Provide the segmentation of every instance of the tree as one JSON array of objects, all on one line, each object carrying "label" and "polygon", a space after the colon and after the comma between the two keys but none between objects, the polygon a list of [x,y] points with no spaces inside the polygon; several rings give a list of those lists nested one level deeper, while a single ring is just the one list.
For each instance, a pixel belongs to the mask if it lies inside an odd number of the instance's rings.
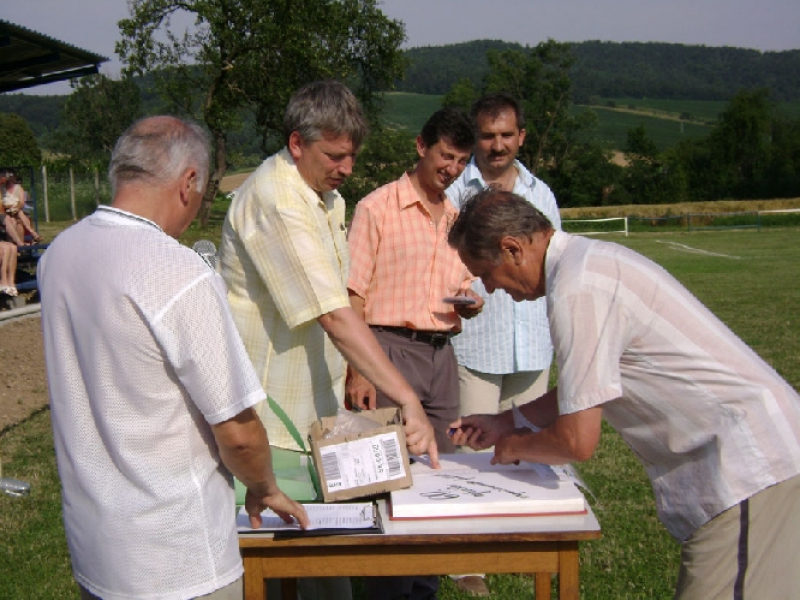
[{"label": "tree", "polygon": [[718,122],[709,134],[708,141],[711,152],[714,170],[717,174],[721,195],[730,194],[740,197],[752,197],[758,183],[763,180],[769,167],[772,136],[773,107],[769,101],[769,89],[761,89],[752,91],[741,91],[734,96],[724,111],[720,114]]},{"label": "tree", "polygon": [[[611,155],[599,144],[595,134],[597,119],[593,111],[583,110],[575,113],[571,111],[571,83],[569,71],[574,61],[569,44],[549,40],[529,49],[487,50],[487,58],[490,68],[479,91],[480,94],[503,91],[517,98],[524,109],[526,137],[520,152],[520,160],[535,174],[552,186],[561,206],[589,205],[602,202],[602,190],[612,182],[616,172],[606,167]],[[470,97],[471,90],[469,81],[461,80],[448,93],[445,100],[452,105],[463,106]]]},{"label": "tree", "polygon": [[526,115],[526,138],[521,155],[524,162],[535,172],[547,163],[552,168],[552,159],[558,154],[563,154],[563,149],[556,148],[567,141],[564,136],[570,128],[576,126],[569,111],[571,100],[571,83],[569,71],[574,62],[569,44],[549,40],[539,44],[527,53],[516,50],[500,52],[493,50],[486,52],[491,71],[485,79],[484,92],[505,91],[522,100]]},{"label": "tree", "polygon": [[[157,86],[175,110],[205,122],[213,139],[214,162],[200,217],[202,222],[206,221],[220,181],[226,170],[227,133],[239,127],[243,109],[253,110],[262,138],[262,149],[268,147],[280,129],[283,111],[291,93],[301,85],[317,79],[334,78],[348,82],[354,88],[370,114],[376,114],[380,108],[373,100],[373,93],[402,74],[403,64],[399,48],[404,39],[403,23],[389,19],[378,9],[376,0],[160,0],[129,0],[131,17],[119,22],[122,38],[116,50],[127,64],[127,71],[138,73],[154,71]],[[195,25],[180,32],[172,26],[172,18],[189,14]]]},{"label": "tree", "polygon": [[660,159],[657,144],[648,136],[644,126],[640,125],[628,130],[625,154],[629,162],[626,172],[625,187],[633,203],[642,204],[655,204],[672,201],[671,196],[668,191],[665,168]]},{"label": "tree", "polygon": [[472,103],[480,96],[479,91],[471,79],[467,78],[463,78],[454,84],[442,100],[442,106],[458,108],[469,113]]},{"label": "tree", "polygon": [[345,180],[340,189],[341,194],[347,201],[348,207],[352,207],[361,199],[378,187],[397,179],[418,160],[414,135],[407,131],[382,127],[371,132],[359,154],[351,177]]},{"label": "tree", "polygon": [[85,77],[72,84],[74,91],[68,98],[61,112],[59,126],[55,135],[56,149],[76,159],[97,165],[107,163],[117,139],[132,122],[140,116],[140,96],[138,87],[131,79],[113,80],[103,75],[94,75],[89,77]]},{"label": "tree", "polygon": [[0,142],[0,165],[9,167],[16,166],[40,166],[42,159],[41,151],[29,126],[25,119],[14,113],[0,113],[0,131],[2,131],[2,142]]}]

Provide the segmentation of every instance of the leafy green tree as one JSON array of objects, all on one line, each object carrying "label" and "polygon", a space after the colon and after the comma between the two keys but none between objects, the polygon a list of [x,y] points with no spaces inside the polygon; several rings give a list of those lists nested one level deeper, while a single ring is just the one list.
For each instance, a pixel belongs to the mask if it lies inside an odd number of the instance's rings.
[{"label": "leafy green tree", "polygon": [[534,173],[547,163],[550,168],[558,166],[552,164],[553,157],[564,153],[564,145],[569,143],[569,131],[577,125],[570,113],[571,95],[571,83],[569,71],[575,61],[568,44],[549,40],[539,44],[527,53],[516,50],[499,51],[491,50],[486,54],[491,69],[485,80],[484,92],[506,91],[522,101],[526,115],[526,139],[521,154],[523,160]]},{"label": "leafy green tree", "polygon": [[753,91],[742,91],[737,93],[720,116],[717,124],[708,135],[708,142],[712,160],[712,169],[717,175],[719,196],[730,194],[740,197],[752,197],[758,183],[764,179],[770,162],[773,112],[773,108],[769,100],[769,89],[760,89]]},{"label": "leafy green tree", "polygon": [[102,75],[94,75],[89,77],[85,77],[72,84],[74,90],[65,103],[60,116],[59,125],[54,137],[55,149],[76,159],[95,165],[103,165],[107,163],[117,139],[132,122],[140,116],[140,94],[137,85],[130,79],[114,80]]},{"label": "leafy green tree", "polygon": [[791,157],[799,155],[800,150],[791,133],[798,132],[800,126],[792,127],[792,121],[779,117],[769,99],[769,90],[741,90],[730,102],[707,137],[699,140],[684,140],[669,153],[667,161],[671,173],[680,172],[686,179],[686,189],[690,200],[713,200],[725,198],[739,198],[772,197],[777,193],[788,195],[800,192],[797,175],[800,163]]},{"label": "leafy green tree", "polygon": [[665,167],[659,159],[659,151],[655,141],[649,138],[643,125],[628,130],[625,153],[629,163],[626,171],[625,186],[633,203],[640,204],[655,204],[668,201],[665,193]]},{"label": "leafy green tree", "polygon": [[473,81],[468,78],[463,78],[454,84],[442,100],[442,106],[447,107],[452,107],[461,109],[469,113],[472,104],[480,95],[479,91]]},{"label": "leafy green tree", "polygon": [[504,50],[488,49],[486,57],[490,68],[479,90],[471,90],[469,82],[462,80],[453,87],[444,102],[462,107],[472,97],[482,94],[503,91],[517,98],[524,109],[526,137],[520,152],[520,159],[531,171],[551,185],[561,206],[591,205],[602,201],[603,191],[616,175],[607,165],[610,155],[599,143],[596,137],[597,116],[589,110],[571,111],[571,82],[569,72],[574,61],[569,44],[549,40],[531,48],[523,50],[512,48]]},{"label": "leafy green tree", "polygon": [[[372,102],[372,93],[402,74],[403,63],[399,48],[405,36],[402,23],[389,19],[378,9],[376,0],[297,0],[290,2],[275,0],[129,0],[130,17],[119,22],[122,38],[116,50],[127,64],[127,71],[137,73],[154,71],[156,84],[175,110],[205,122],[213,138],[214,162],[200,217],[205,222],[227,164],[227,133],[240,127],[243,109],[253,110],[264,148],[274,142],[289,95],[302,84],[321,78],[334,78],[346,81],[357,90],[369,113],[376,113],[380,108]],[[194,18],[194,26],[182,31],[172,27],[173,16],[187,13]]]},{"label": "leafy green tree", "polygon": [[0,131],[2,131],[2,142],[0,142],[0,166],[39,166],[42,161],[42,153],[26,120],[14,113],[0,113]]},{"label": "leafy green tree", "polygon": [[407,131],[380,127],[370,133],[359,155],[352,175],[343,184],[339,190],[346,200],[350,210],[365,196],[381,186],[397,179],[407,170],[413,167],[418,159],[414,135]]}]

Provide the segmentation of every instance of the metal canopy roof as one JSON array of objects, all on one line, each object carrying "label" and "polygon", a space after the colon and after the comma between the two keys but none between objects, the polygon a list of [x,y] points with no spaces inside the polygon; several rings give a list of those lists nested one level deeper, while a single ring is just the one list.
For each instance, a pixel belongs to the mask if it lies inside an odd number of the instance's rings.
[{"label": "metal canopy roof", "polygon": [[0,19],[0,93],[17,90],[76,77],[80,77],[97,73],[99,65],[109,59]]}]

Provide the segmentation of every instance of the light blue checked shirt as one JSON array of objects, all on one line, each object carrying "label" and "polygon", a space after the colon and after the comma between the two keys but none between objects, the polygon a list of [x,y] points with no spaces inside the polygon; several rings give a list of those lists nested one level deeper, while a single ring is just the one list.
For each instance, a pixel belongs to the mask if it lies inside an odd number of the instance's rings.
[{"label": "light blue checked shirt", "polygon": [[[471,288],[485,300],[484,310],[477,317],[463,321],[463,332],[452,340],[459,364],[481,373],[496,374],[508,374],[523,371],[538,371],[549,367],[553,353],[544,297],[534,301],[515,302],[505,291],[497,290],[492,294],[488,294],[480,280],[476,280]],[[549,219],[555,229],[561,230],[561,221],[555,197],[547,185],[532,175],[519,161],[514,161],[519,173],[513,192],[527,199]],[[471,195],[483,189],[486,185],[473,158],[460,176],[446,191],[447,196],[457,208]]]}]

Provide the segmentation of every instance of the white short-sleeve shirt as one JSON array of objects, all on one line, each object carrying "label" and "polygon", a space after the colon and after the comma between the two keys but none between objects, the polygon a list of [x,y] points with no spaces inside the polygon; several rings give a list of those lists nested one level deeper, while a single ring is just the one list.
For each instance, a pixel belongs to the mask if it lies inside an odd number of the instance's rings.
[{"label": "white short-sleeve shirt", "polygon": [[669,532],[681,542],[717,514],[766,488],[800,473],[800,396],[776,372],[662,267],[623,246],[555,231],[546,254],[546,300],[559,371],[559,409],[563,415],[602,405],[604,418],[619,432],[643,463],[653,486],[659,515]]},{"label": "white short-sleeve shirt", "polygon": [[183,599],[207,594],[236,580],[243,573],[235,528],[232,477],[221,462],[210,424],[222,423],[265,397],[237,332],[227,304],[224,283],[196,253],[165,234],[154,223],[122,211],[104,207],[58,236],[41,259],[38,276],[42,299],[42,321],[55,443],[63,494],[64,520],[75,578],[91,592],[107,600],[139,598]]}]

